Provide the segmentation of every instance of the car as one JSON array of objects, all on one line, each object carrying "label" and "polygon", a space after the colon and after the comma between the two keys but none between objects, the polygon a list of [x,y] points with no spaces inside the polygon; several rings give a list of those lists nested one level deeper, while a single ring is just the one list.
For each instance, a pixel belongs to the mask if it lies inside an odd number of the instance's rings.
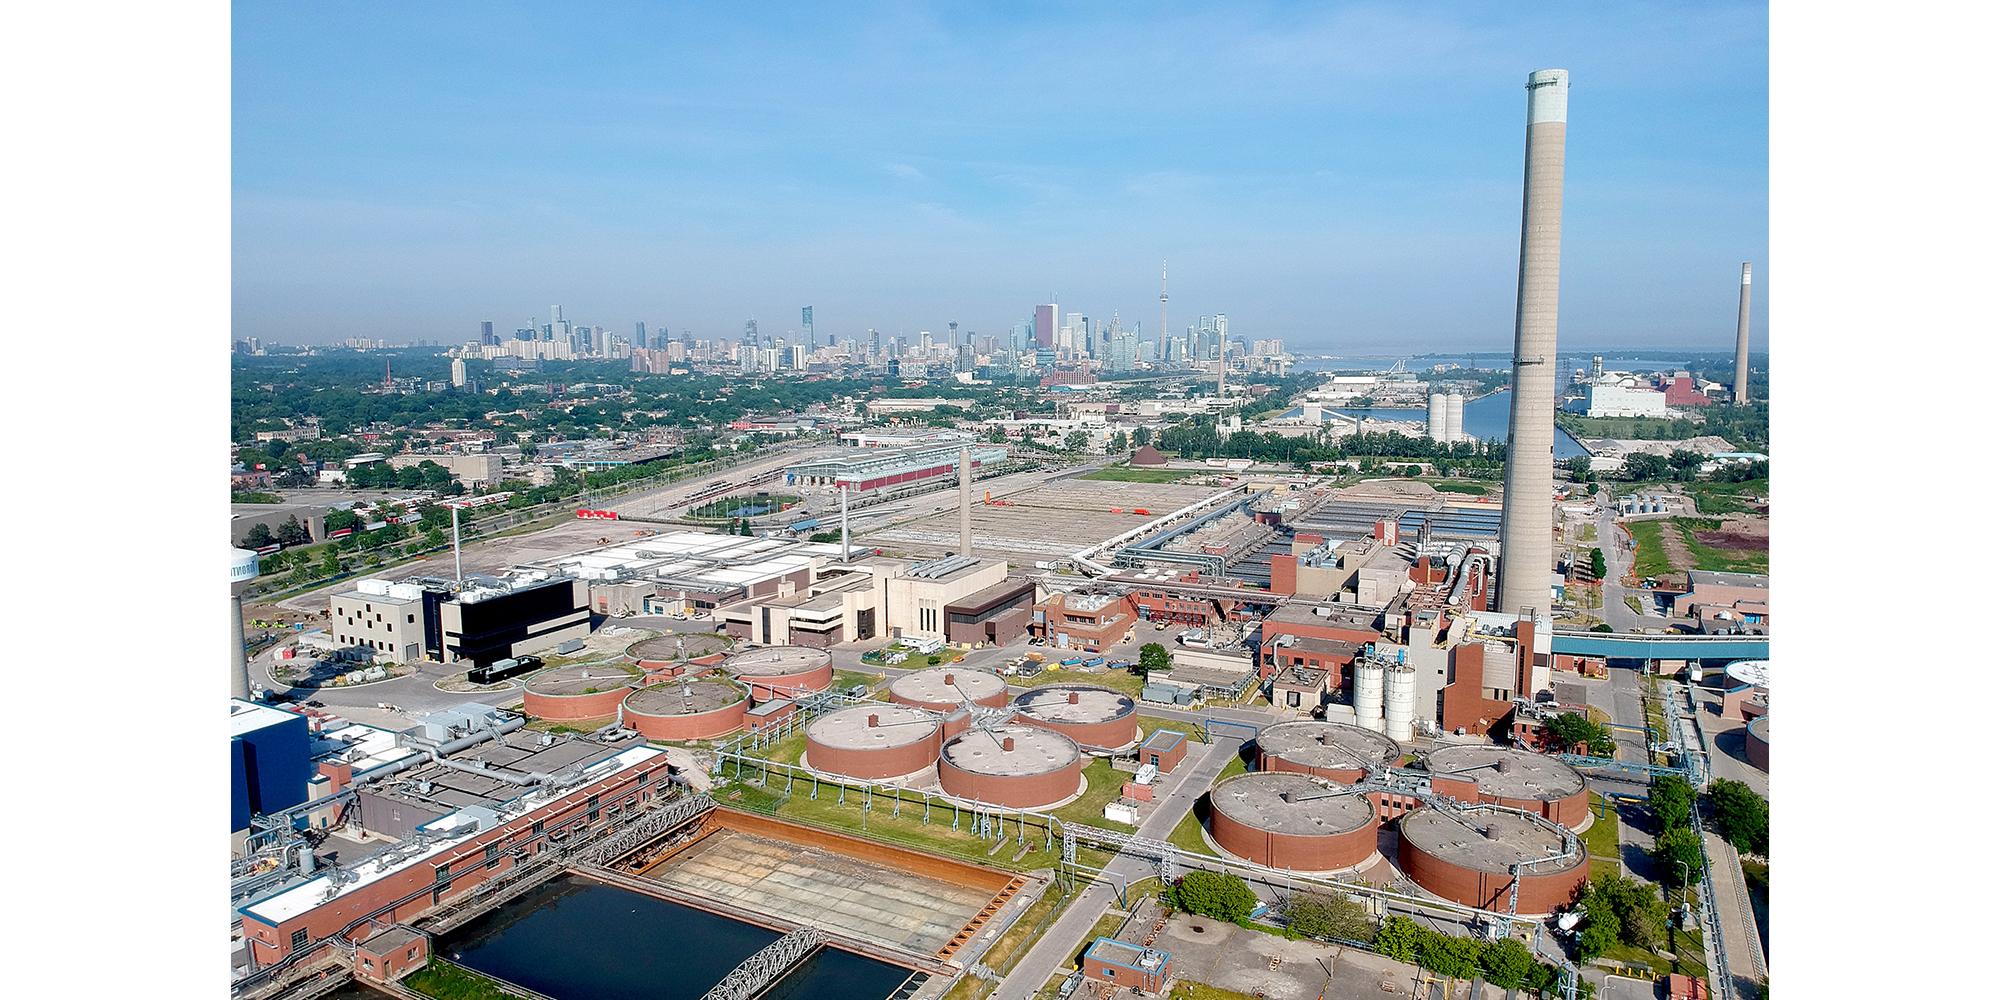
[{"label": "car", "polygon": [[307,707],[318,708],[324,708],[325,706],[323,702],[318,700],[309,700],[304,703]]}]

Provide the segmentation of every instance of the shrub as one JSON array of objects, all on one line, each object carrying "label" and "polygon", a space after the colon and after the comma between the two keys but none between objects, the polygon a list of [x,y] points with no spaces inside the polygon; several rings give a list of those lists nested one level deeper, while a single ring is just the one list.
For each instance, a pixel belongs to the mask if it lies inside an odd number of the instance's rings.
[{"label": "shrub", "polygon": [[1327,940],[1370,940],[1376,934],[1376,923],[1363,905],[1344,896],[1309,892],[1296,892],[1289,896],[1279,908],[1288,928],[1303,936]]},{"label": "shrub", "polygon": [[1168,891],[1169,902],[1179,910],[1233,922],[1246,920],[1259,903],[1255,894],[1240,877],[1195,870],[1179,878]]}]

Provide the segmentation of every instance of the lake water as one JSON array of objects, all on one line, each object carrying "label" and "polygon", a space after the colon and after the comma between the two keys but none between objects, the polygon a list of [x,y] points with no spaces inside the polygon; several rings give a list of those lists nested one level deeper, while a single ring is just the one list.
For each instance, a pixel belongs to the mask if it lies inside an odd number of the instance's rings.
[{"label": "lake water", "polygon": [[[698,1000],[743,960],[781,936],[774,931],[575,876],[560,876],[544,887],[505,904],[445,939],[438,953],[466,967],[561,1000]],[[773,987],[765,996],[790,1000],[823,997],[838,1000],[883,1000],[910,976],[909,970],[832,948],[822,948]]]},{"label": "lake water", "polygon": [[[1465,433],[1481,439],[1505,442],[1507,435],[1511,393],[1501,392],[1466,401],[1463,418]],[[1427,417],[1427,410],[1378,408],[1364,409],[1341,408],[1327,409],[1327,413],[1351,417],[1359,415],[1372,419],[1406,421],[1415,421],[1420,436]],[[1575,438],[1559,426],[1556,430],[1554,453],[1557,462],[1588,453]],[[1285,412],[1285,417],[1296,417],[1302,414],[1302,408],[1295,407]]]}]

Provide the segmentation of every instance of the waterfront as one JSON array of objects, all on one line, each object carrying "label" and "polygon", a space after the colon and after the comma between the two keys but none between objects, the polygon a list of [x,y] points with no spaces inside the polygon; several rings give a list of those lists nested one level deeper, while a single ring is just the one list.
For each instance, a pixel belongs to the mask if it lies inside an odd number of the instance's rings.
[{"label": "waterfront", "polygon": [[[1480,398],[1467,400],[1464,411],[1464,429],[1467,434],[1481,439],[1503,441],[1507,439],[1510,393],[1497,392]],[[1425,409],[1381,408],[1339,408],[1326,410],[1329,419],[1335,414],[1346,417],[1361,416],[1374,420],[1412,422],[1415,426],[1414,436],[1421,436],[1427,413]],[[1557,461],[1588,453],[1579,442],[1562,427],[1557,426],[1554,455]],[[1302,415],[1302,408],[1294,407],[1283,414],[1287,419]]]}]

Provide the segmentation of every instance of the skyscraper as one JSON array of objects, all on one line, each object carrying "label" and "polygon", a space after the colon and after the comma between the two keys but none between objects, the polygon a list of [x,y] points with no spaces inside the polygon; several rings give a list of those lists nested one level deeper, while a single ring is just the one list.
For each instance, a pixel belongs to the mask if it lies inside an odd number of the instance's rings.
[{"label": "skyscraper", "polygon": [[484,345],[498,344],[498,340],[494,333],[493,324],[491,321],[482,321],[480,343]]},{"label": "skyscraper", "polygon": [[1035,344],[1036,348],[1051,349],[1055,348],[1059,309],[1055,303],[1036,305],[1034,313],[1034,328]]},{"label": "skyscraper", "polygon": [[801,308],[801,315],[802,325],[806,333],[807,341],[806,345],[809,351],[817,349],[816,331],[814,325],[813,306],[807,305]]},{"label": "skyscraper", "polygon": [[1531,608],[1543,616],[1552,609],[1553,456],[1558,293],[1567,111],[1568,74],[1564,69],[1535,70],[1528,79],[1528,109],[1514,355],[1501,533],[1500,604],[1495,610],[1508,614]]}]

